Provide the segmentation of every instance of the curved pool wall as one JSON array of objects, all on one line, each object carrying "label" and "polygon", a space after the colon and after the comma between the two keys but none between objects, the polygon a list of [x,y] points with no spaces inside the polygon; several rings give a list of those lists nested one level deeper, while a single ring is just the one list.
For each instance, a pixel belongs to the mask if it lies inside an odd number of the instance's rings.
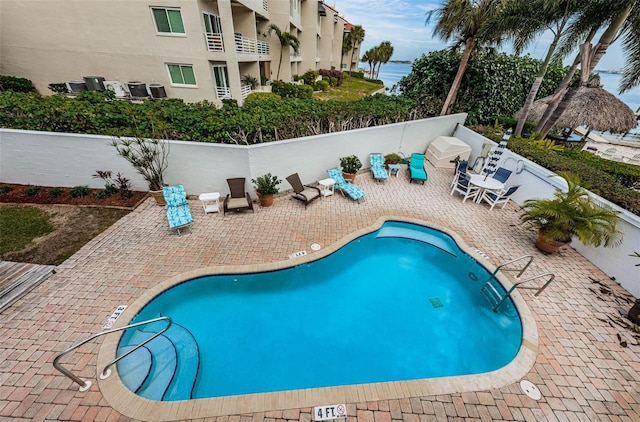
[{"label": "curved pool wall", "polygon": [[[513,302],[520,316],[522,324],[522,342],[515,358],[502,368],[476,375],[464,375],[447,377],[317,388],[201,399],[163,402],[145,399],[132,392],[124,385],[117,372],[105,380],[99,380],[100,388],[105,398],[113,408],[125,415],[142,420],[176,420],[306,407],[342,402],[347,403],[404,398],[482,390],[502,387],[518,381],[528,373],[535,362],[538,346],[538,338],[534,318],[517,290],[512,295]],[[188,272],[167,280],[151,289],[129,306],[115,326],[123,326],[132,319],[153,299],[164,291],[193,278],[214,275],[266,272],[285,269],[318,260],[335,252],[350,242],[364,235],[378,231],[386,221],[400,221],[430,227],[449,235],[464,252],[474,258],[491,273],[495,268],[481,254],[469,248],[457,234],[424,221],[399,217],[388,217],[380,219],[373,225],[346,236],[339,241],[321,250],[296,259],[255,265],[209,267]],[[101,368],[115,355],[119,340],[118,335],[105,340],[99,352],[97,368]],[[499,274],[498,280],[507,290],[511,285],[509,279]],[[443,243],[442,248],[446,249],[447,245]]]}]

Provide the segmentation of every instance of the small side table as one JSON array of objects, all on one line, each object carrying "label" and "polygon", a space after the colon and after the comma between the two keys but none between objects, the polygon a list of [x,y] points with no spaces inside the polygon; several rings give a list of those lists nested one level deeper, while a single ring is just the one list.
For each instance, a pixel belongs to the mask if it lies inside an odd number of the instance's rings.
[{"label": "small side table", "polygon": [[327,178],[319,181],[317,182],[322,186],[321,193],[323,199],[328,196],[333,195],[335,191],[335,180],[331,178]]},{"label": "small side table", "polygon": [[199,195],[199,199],[202,203],[205,214],[208,213],[219,213],[219,201],[220,195],[217,191],[212,193],[203,193]]},{"label": "small side table", "polygon": [[400,164],[388,164],[389,171],[390,175],[392,175],[397,177],[399,170],[400,172],[401,166]]}]

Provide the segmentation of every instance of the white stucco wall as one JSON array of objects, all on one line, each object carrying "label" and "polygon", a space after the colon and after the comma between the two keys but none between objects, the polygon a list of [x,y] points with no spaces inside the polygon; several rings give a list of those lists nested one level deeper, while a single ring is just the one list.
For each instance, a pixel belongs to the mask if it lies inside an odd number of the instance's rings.
[{"label": "white stucco wall", "polygon": [[[571,246],[609,276],[613,278],[635,297],[640,299],[640,267],[636,267],[640,259],[629,256],[635,251],[640,252],[640,217],[625,210],[596,195],[591,193],[592,198],[610,206],[620,212],[620,221],[617,228],[623,233],[623,242],[621,246],[610,248],[584,246],[576,238],[572,241]],[[499,165],[513,170],[520,159],[524,165],[522,173],[512,175],[508,181],[508,185],[522,184],[522,188],[517,191],[513,198],[515,202],[521,205],[529,198],[552,198],[555,190],[566,187],[564,180],[551,171],[507,150],[500,160]],[[496,143],[460,125],[456,130],[454,135],[472,147],[472,154],[470,158],[472,164],[480,153],[483,143],[487,142]],[[584,280],[585,285],[590,284],[590,280]]]},{"label": "white stucco wall", "polygon": [[[308,183],[325,178],[327,169],[339,166],[339,157],[356,154],[367,168],[371,152],[391,153],[399,151],[407,155],[413,152],[424,152],[429,142],[439,135],[451,135],[458,124],[464,122],[466,113],[351,131],[328,134],[249,146],[170,141],[169,167],[164,181],[169,184],[182,183],[190,196],[204,192],[228,192],[226,179],[232,177],[247,177],[247,191],[253,193],[250,183],[251,179],[269,172],[283,179],[290,174],[298,172],[303,182]],[[132,180],[134,189],[147,191],[147,185],[126,160],[118,156],[115,148],[110,145],[111,138],[103,136],[0,129],[0,182],[67,187],[82,185],[98,188],[103,186],[102,180],[90,178],[98,170],[110,170],[115,173],[120,172]],[[286,180],[281,186],[282,190],[291,189]]]}]

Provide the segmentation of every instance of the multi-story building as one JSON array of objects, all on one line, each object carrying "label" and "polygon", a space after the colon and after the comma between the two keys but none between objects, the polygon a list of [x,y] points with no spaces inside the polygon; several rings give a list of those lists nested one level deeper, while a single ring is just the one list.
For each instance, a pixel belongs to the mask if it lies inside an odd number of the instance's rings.
[{"label": "multi-story building", "polygon": [[[342,60],[342,39],[348,22],[333,8],[317,0],[153,0],[119,1],[106,0],[45,1],[1,0],[0,5],[0,74],[30,78],[40,93],[49,94],[48,84],[99,76],[115,83],[106,85],[117,89],[117,81],[127,88],[127,82],[135,81],[162,86],[168,97],[181,98],[189,102],[207,100],[220,103],[225,98],[237,99],[241,103],[251,91],[251,79],[257,80],[259,87],[276,78],[287,81],[309,69],[340,68]],[[267,29],[272,24],[300,39],[299,53],[289,49],[282,50],[278,37]],[[131,88],[142,86],[134,83]]]}]

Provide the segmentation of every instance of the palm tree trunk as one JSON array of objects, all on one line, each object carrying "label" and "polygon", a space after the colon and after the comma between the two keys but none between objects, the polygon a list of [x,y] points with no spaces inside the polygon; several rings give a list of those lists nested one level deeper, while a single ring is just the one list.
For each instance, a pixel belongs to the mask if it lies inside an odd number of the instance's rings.
[{"label": "palm tree trunk", "polygon": [[[630,3],[625,10],[615,17],[601,36],[598,42],[592,51],[592,57],[588,64],[588,74],[593,71],[611,43],[615,40],[620,29],[628,17],[633,7],[633,3]],[[570,99],[564,95],[563,98],[559,99],[559,104],[555,108],[545,124],[542,130],[544,137],[555,124],[568,105]],[[550,103],[545,112],[546,115],[551,105]],[[577,66],[577,64],[573,68],[572,76]],[[538,125],[539,127],[543,122],[542,118]]]},{"label": "palm tree trunk", "polygon": [[280,81],[279,74],[281,67],[282,63],[283,55],[284,46],[281,46],[280,56],[279,65],[277,73],[276,80]]},{"label": "palm tree trunk", "polygon": [[561,34],[562,33],[558,31],[549,47],[544,61],[539,71],[537,76],[532,85],[529,93],[525,102],[521,116],[517,123],[514,133],[516,135],[521,135],[525,122],[545,75]]},{"label": "palm tree trunk", "polygon": [[471,55],[473,50],[475,39],[474,37],[471,37],[466,40],[465,46],[465,50],[461,58],[461,61],[458,70],[444,104],[443,105],[440,116],[448,115],[450,109],[455,102],[459,88]]}]

